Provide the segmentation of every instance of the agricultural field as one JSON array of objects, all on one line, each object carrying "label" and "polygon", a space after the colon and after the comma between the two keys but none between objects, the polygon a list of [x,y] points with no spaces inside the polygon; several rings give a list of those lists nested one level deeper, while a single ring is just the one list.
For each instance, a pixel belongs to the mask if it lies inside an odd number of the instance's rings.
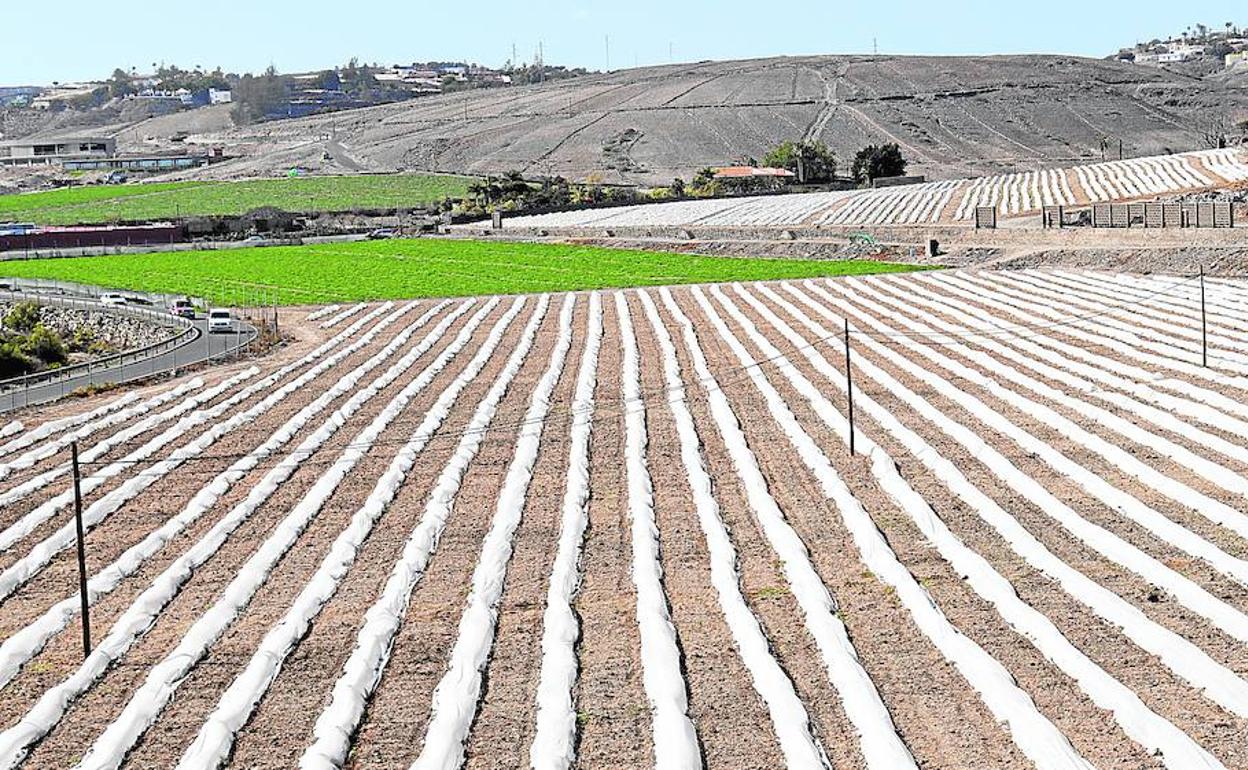
[{"label": "agricultural field", "polygon": [[257,208],[271,206],[288,211],[304,213],[403,208],[410,208],[452,197],[465,196],[470,179],[465,177],[421,174],[303,177],[238,181],[161,183],[74,187],[44,192],[0,196],[0,221],[32,222],[43,225],[90,224],[137,220],[156,220],[181,216],[238,215]]},{"label": "agricultural field", "polygon": [[509,219],[509,226],[519,228],[706,227],[766,228],[832,225],[862,226],[970,223],[977,207],[995,206],[1002,217],[1037,214],[1046,206],[1145,200],[1199,190],[1218,189],[1248,181],[1248,157],[1238,150],[1211,150],[1180,154],[1138,158],[1070,167],[867,190],[685,201],[599,210],[562,212]]},{"label": "agricultural field", "polygon": [[685,283],[812,277],[916,270],[913,266],[861,260],[834,261],[724,258],[567,245],[435,239],[415,239],[288,247],[273,247],[4,262],[0,272],[5,278],[54,279],[119,289],[221,298],[234,304],[258,295],[246,289],[266,287],[265,297],[286,305],[366,300],[559,291]]},{"label": "agricultural field", "polygon": [[[695,768],[1240,768],[1248,766],[1248,482],[1248,349],[1243,281],[1207,280],[1209,367],[1201,366],[1201,292],[1194,279],[1081,271],[943,271],[897,275],[375,303],[287,316],[306,333],[277,359],[243,363],[141,390],[8,417],[0,444],[0,767],[357,768],[634,767]],[[68,454],[70,440],[81,442],[92,651],[83,659]],[[853,423],[846,391],[846,333],[851,347]]]}]

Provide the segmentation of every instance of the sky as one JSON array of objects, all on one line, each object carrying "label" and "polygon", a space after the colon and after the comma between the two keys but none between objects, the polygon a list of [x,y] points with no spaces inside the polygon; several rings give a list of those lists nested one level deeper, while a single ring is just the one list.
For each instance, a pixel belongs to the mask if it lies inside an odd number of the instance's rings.
[{"label": "sky", "polygon": [[541,43],[548,64],[618,69],[640,65],[781,55],[865,53],[918,54],[1066,53],[1100,57],[1136,42],[1175,33],[1199,22],[1218,29],[1228,21],[1248,27],[1248,3],[1243,0],[1048,0],[1041,2],[918,0],[792,0],[784,4],[744,0],[477,0],[473,2],[410,0],[217,0],[209,4],[141,0],[61,0],[51,20],[41,3],[6,2],[3,43],[0,47],[0,84],[45,84],[106,77],[117,67],[150,71],[153,63],[224,68],[227,72],[259,71],[272,64],[285,73],[327,68],[352,58],[385,64],[433,60],[465,60],[496,67],[509,60],[514,45],[519,62],[530,62]]}]

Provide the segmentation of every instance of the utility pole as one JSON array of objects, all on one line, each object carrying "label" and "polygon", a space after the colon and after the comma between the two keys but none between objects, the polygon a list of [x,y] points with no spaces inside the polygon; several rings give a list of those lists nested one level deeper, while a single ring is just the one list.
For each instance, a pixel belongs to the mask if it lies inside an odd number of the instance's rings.
[{"label": "utility pole", "polygon": [[92,647],[91,642],[87,580],[85,558],[84,530],[82,516],[82,502],[80,484],[81,478],[79,460],[78,445],[75,440],[71,445],[72,470],[77,544],[77,553],[82,624],[82,635],[84,654],[84,658],[90,655]]},{"label": "utility pole", "polygon": [[848,404],[849,450],[852,457],[856,452],[853,397],[853,386],[851,362],[851,354],[848,318],[844,322],[844,338],[846,373],[846,384]]},{"label": "utility pole", "polygon": [[605,59],[605,72],[611,72],[610,61],[610,48],[609,35],[604,35]]},{"label": "utility pole", "polygon": [[1201,313],[1202,351],[1202,366],[1208,368],[1208,355],[1206,303],[1204,272],[1203,263],[1200,268]]}]

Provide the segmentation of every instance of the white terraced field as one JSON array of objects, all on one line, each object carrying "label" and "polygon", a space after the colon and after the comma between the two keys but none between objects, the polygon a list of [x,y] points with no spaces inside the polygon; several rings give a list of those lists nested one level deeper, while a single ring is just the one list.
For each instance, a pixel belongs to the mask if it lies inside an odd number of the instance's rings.
[{"label": "white terraced field", "polygon": [[[1075,271],[954,272],[847,279],[373,304],[329,312],[321,338],[266,362],[7,422],[0,453],[0,767],[493,768],[647,767],[678,768],[1248,768],[1248,370],[1248,311],[1242,280],[1208,280],[1210,367],[1200,366],[1200,289],[1191,279]],[[81,442],[94,651],[82,659],[67,446]],[[843,332],[851,327],[856,456],[850,456]]]},{"label": "white terraced field", "polygon": [[518,217],[508,220],[508,226],[542,228],[673,227],[788,227],[826,225],[867,225],[930,224],[943,221],[966,222],[973,219],[976,207],[993,206],[1005,217],[1038,213],[1044,206],[1084,204],[1147,199],[1189,191],[1215,188],[1248,181],[1248,159],[1242,152],[1228,149],[1132,159],[1073,167],[870,190],[686,201]]}]

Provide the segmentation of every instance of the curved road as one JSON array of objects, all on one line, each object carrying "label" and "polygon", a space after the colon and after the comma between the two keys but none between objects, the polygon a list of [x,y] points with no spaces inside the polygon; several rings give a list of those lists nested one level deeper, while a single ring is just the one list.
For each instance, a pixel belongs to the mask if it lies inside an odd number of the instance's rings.
[{"label": "curved road", "polygon": [[228,356],[243,348],[257,336],[256,329],[240,320],[235,321],[236,332],[211,334],[207,330],[207,320],[203,318],[196,320],[195,327],[198,333],[194,339],[172,350],[135,362],[93,371],[60,381],[0,393],[0,413],[26,406],[50,402],[61,398],[78,388],[91,384],[100,385],[111,383],[119,384],[141,379],[160,373]]}]

